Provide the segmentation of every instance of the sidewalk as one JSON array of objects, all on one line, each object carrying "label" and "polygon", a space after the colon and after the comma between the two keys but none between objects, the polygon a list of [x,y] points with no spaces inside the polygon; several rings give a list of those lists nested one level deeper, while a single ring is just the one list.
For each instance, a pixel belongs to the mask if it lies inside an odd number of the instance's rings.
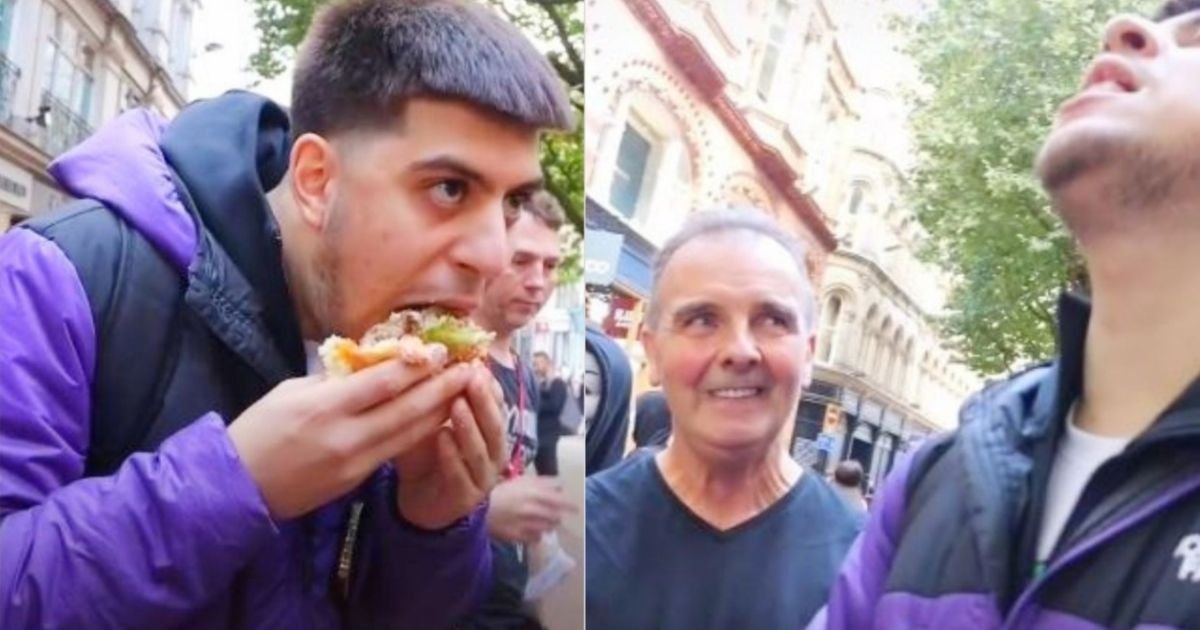
[{"label": "sidewalk", "polygon": [[585,442],[582,435],[560,437],[558,450],[559,470],[567,495],[580,509],[579,513],[565,518],[558,531],[558,535],[561,546],[577,563],[576,569],[561,583],[546,595],[540,607],[541,618],[549,630],[582,630],[584,626],[584,476]]}]

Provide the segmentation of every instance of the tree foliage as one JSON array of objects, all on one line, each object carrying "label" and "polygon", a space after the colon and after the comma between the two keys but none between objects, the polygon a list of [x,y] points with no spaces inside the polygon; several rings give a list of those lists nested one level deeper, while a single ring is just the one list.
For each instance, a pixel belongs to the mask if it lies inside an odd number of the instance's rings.
[{"label": "tree foliage", "polygon": [[917,162],[909,195],[915,212],[931,236],[923,256],[948,270],[957,281],[949,297],[945,329],[968,364],[983,374],[997,374],[1054,353],[1054,315],[1057,295],[1064,289],[1086,290],[1086,273],[1072,240],[1054,215],[1031,167],[1060,104],[1077,90],[1085,67],[1100,48],[1102,27],[1112,15],[1132,8],[1127,0],[940,0],[928,10],[896,21],[907,55],[916,62],[924,86],[910,95]]},{"label": "tree foliage", "polygon": [[[538,45],[567,87],[579,121],[573,132],[548,134],[542,143],[540,156],[547,189],[559,200],[576,230],[582,232],[584,211],[583,168],[583,9],[581,0],[485,0],[524,32]],[[307,31],[316,9],[322,0],[254,0],[256,26],[260,36],[259,48],[250,58],[250,65],[261,77],[270,78],[280,75]],[[568,251],[565,263],[569,265],[583,261],[578,252]],[[559,277],[569,279],[580,275],[568,266]],[[567,241],[578,246],[579,239]]]}]

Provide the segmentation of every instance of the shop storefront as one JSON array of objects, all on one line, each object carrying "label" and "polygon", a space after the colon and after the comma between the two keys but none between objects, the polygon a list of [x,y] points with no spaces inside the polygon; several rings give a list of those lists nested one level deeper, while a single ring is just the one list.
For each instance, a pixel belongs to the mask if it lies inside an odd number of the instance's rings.
[{"label": "shop storefront", "polygon": [[905,412],[897,408],[890,408],[871,393],[817,378],[804,392],[797,414],[792,441],[792,452],[797,461],[824,473],[831,473],[838,462],[849,459],[857,460],[863,468],[867,486],[877,486],[891,469],[898,454],[906,451],[926,436],[916,423],[906,420]]},{"label": "shop storefront", "polygon": [[634,374],[634,397],[649,387],[645,365],[645,354],[639,339],[652,282],[653,264],[656,247],[611,211],[589,196],[586,209],[585,254],[586,312],[588,321],[600,327],[621,345],[630,359]]}]

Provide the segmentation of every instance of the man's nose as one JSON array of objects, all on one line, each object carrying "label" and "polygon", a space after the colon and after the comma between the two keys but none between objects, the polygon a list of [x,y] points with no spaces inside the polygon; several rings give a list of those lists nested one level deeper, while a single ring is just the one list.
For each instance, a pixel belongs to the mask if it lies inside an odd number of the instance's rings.
[{"label": "man's nose", "polygon": [[758,344],[751,331],[747,325],[738,325],[730,328],[723,342],[720,361],[723,366],[741,371],[754,367],[761,362],[761,354]]},{"label": "man's nose", "polygon": [[1132,15],[1121,15],[1112,19],[1106,26],[1103,33],[1103,47],[1105,51],[1124,55],[1148,58],[1156,57],[1161,51],[1163,43],[1160,39],[1157,26],[1143,18]]},{"label": "man's nose", "polygon": [[471,225],[464,228],[465,234],[456,244],[451,253],[456,266],[471,273],[475,277],[486,279],[494,278],[503,272],[508,258],[508,247],[507,230],[503,215],[499,213],[480,213],[478,217]]},{"label": "man's nose", "polygon": [[545,290],[549,284],[547,274],[540,262],[531,267],[525,275],[524,284],[526,289],[532,292],[541,292]]}]

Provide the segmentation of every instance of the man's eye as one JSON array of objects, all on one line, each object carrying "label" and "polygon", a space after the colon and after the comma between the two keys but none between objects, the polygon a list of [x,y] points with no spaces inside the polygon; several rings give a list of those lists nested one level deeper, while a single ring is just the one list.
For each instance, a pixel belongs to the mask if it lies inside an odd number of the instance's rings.
[{"label": "man's eye", "polygon": [[466,195],[467,191],[467,184],[460,180],[445,180],[434,185],[431,189],[431,194],[433,201],[439,205],[446,206],[456,206],[462,202]]},{"label": "man's eye", "polygon": [[716,325],[716,317],[711,314],[706,313],[703,313],[690,316],[683,321],[683,325],[685,329],[703,329],[710,328]]},{"label": "man's eye", "polygon": [[791,328],[791,320],[790,318],[778,315],[765,315],[764,320],[772,326],[783,328]]},{"label": "man's eye", "polygon": [[519,212],[529,199],[529,195],[525,193],[510,194],[505,198],[506,211],[511,212]]}]

